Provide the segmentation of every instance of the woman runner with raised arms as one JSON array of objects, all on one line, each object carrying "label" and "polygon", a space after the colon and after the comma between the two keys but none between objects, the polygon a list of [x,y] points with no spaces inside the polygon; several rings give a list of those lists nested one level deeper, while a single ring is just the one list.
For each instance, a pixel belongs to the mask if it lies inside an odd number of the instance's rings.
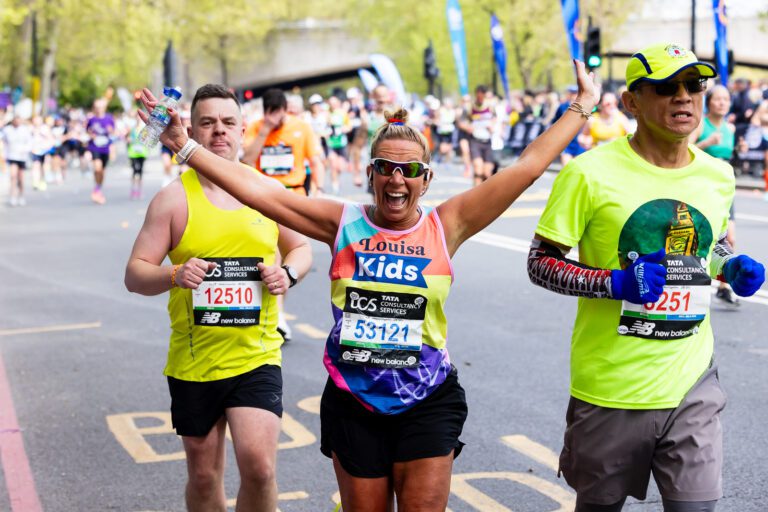
[{"label": "woman runner with raised arms", "polygon": [[[287,227],[327,244],[333,253],[330,274],[334,324],[326,344],[324,363],[330,375],[321,402],[321,451],[333,460],[344,511],[392,511],[396,500],[398,510],[443,511],[447,506],[453,461],[464,445],[458,440],[468,411],[464,394],[446,350],[447,326],[443,308],[453,277],[451,259],[462,243],[494,221],[536,180],[580,130],[598,98],[592,77],[586,74],[583,62],[575,62],[579,88],[577,100],[553,127],[532,143],[514,164],[475,187],[432,208],[418,205],[433,179],[429,148],[423,135],[407,124],[408,113],[402,109],[387,115],[387,121],[374,135],[367,173],[374,195],[374,204],[345,204],[328,199],[304,197],[293,193],[268,178],[250,172],[207,151],[187,136],[176,111],[161,140],[194,168],[242,202]],[[150,112],[157,101],[146,88],[141,99]]]}]

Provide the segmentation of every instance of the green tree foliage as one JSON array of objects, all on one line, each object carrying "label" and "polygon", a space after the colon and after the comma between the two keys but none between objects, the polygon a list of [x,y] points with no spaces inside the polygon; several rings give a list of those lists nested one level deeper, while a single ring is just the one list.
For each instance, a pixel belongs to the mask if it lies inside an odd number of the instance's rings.
[{"label": "green tree foliage", "polygon": [[[49,90],[63,102],[85,106],[111,86],[133,89],[150,84],[159,77],[166,41],[172,40],[179,55],[180,67],[210,68],[209,79],[226,82],[232,70],[254,61],[263,50],[263,40],[280,22],[308,18],[345,19],[351,33],[377,41],[381,52],[390,55],[397,64],[409,90],[424,93],[427,85],[423,77],[422,51],[433,40],[445,93],[456,92],[457,84],[445,13],[446,0],[260,0],[0,0],[0,84],[29,88],[31,72],[31,16],[37,19],[38,69],[43,75],[43,92]],[[489,30],[490,13],[495,11],[504,29],[508,55],[508,75],[513,88],[535,88],[549,84],[562,85],[573,80],[558,0],[463,0],[462,5],[465,27],[471,86],[491,81],[493,63]],[[601,27],[606,49],[628,15],[642,7],[642,0],[581,0],[582,19],[590,15]]]},{"label": "green tree foliage", "polygon": [[288,3],[275,1],[229,0],[224,2],[217,0],[166,0],[167,28],[183,60],[188,62],[213,61],[219,72],[219,76],[210,78],[225,84],[229,83],[229,75],[234,66],[243,65],[259,53],[259,46],[276,22],[286,18],[288,11]]}]

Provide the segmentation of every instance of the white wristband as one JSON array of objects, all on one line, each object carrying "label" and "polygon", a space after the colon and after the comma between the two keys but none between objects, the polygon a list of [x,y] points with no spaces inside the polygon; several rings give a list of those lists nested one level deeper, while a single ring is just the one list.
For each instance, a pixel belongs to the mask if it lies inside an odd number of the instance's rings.
[{"label": "white wristband", "polygon": [[179,164],[183,164],[187,162],[191,157],[194,153],[201,145],[192,139],[190,137],[185,144],[177,154],[177,161]]}]

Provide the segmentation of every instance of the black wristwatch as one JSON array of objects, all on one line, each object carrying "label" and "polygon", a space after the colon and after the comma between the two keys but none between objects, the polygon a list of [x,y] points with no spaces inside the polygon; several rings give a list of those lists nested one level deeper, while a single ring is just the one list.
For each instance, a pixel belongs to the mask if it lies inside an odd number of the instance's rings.
[{"label": "black wristwatch", "polygon": [[285,270],[290,282],[289,288],[292,287],[297,284],[298,280],[298,275],[295,270],[291,267],[287,265],[282,265],[282,267],[281,268]]}]

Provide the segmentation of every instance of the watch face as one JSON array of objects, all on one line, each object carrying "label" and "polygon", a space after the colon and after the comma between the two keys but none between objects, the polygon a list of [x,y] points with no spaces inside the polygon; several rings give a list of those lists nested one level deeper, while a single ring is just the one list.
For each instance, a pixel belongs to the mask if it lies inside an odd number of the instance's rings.
[{"label": "watch face", "polygon": [[295,270],[291,267],[287,266],[283,266],[283,267],[286,271],[289,277],[292,281],[296,281],[298,276],[297,275]]}]

